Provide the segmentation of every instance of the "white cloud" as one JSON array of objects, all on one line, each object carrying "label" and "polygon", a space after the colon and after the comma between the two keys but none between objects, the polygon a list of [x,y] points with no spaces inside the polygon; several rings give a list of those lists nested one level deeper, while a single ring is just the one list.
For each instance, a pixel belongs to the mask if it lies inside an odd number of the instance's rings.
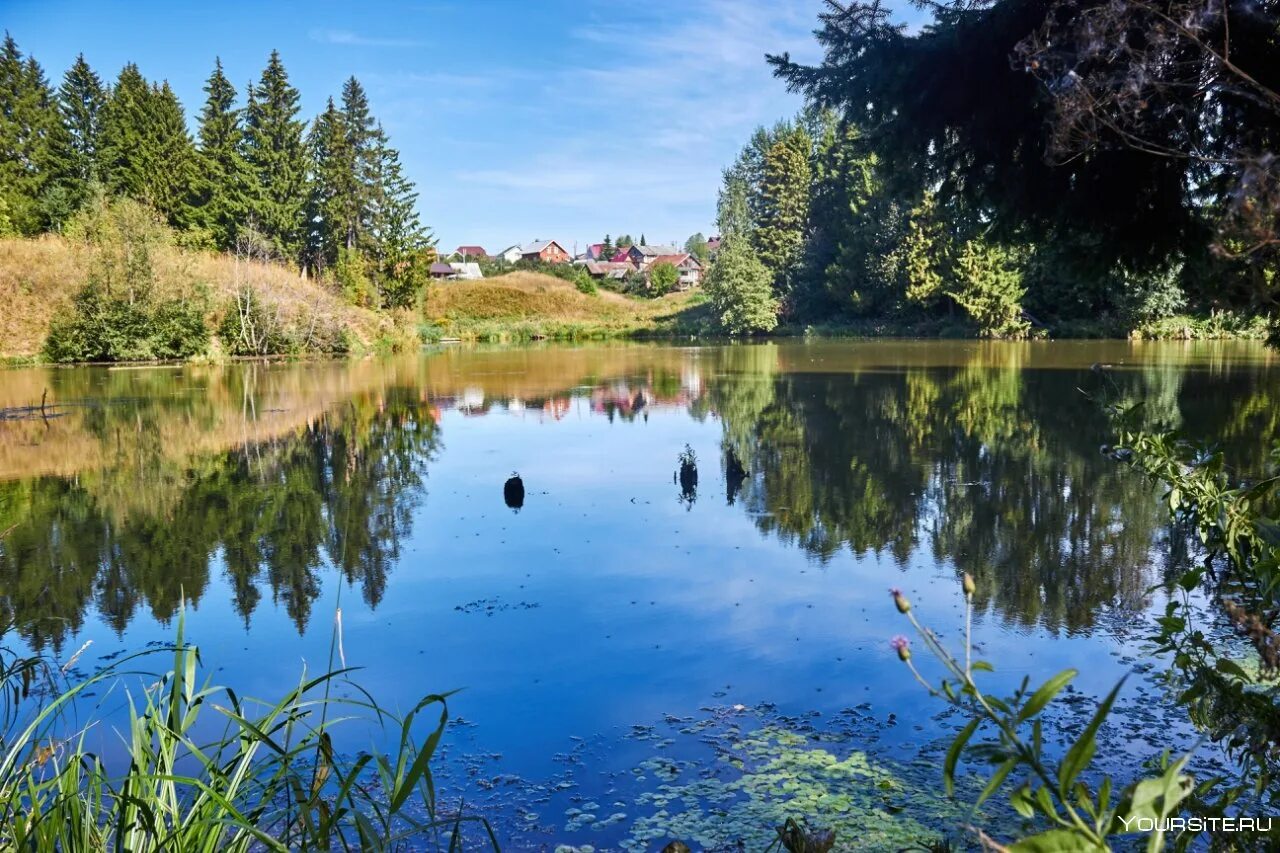
[{"label": "white cloud", "polygon": [[346,46],[371,47],[398,47],[402,48],[423,46],[425,42],[413,39],[381,37],[369,36],[346,30],[330,29],[313,30],[308,34],[312,41],[326,44]]}]

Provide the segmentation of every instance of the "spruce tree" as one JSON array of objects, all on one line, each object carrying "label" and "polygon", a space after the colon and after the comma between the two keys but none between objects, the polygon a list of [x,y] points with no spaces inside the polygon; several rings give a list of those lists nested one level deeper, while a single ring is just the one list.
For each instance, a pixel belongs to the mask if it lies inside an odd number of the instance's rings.
[{"label": "spruce tree", "polygon": [[345,118],[330,97],[324,112],[314,120],[308,139],[311,167],[308,184],[307,235],[304,263],[317,271],[332,266],[337,262],[339,249],[345,245],[346,189],[351,182]]},{"label": "spruce tree", "polygon": [[201,112],[198,133],[198,154],[201,168],[197,186],[200,207],[199,221],[210,233],[215,244],[226,250],[233,246],[250,209],[251,174],[243,153],[244,137],[240,110],[235,107],[236,90],[224,74],[220,59],[216,59],[214,68],[204,88],[207,98]]},{"label": "spruce tree", "polygon": [[195,174],[196,156],[194,144],[188,132],[183,107],[166,80],[158,86],[152,86],[151,103],[151,122],[148,128],[150,145],[156,159],[150,181],[147,200],[177,227],[188,227],[198,223],[198,211],[193,203],[193,178]]},{"label": "spruce tree", "polygon": [[765,154],[759,226],[752,235],[761,261],[774,273],[776,289],[782,294],[788,290],[802,258],[810,202],[811,142],[809,134],[803,128],[794,128],[775,142]]},{"label": "spruce tree", "polygon": [[349,251],[359,248],[370,249],[368,232],[371,225],[371,219],[380,189],[377,184],[378,178],[380,147],[385,144],[385,137],[371,114],[367,97],[361,85],[354,76],[344,83],[342,94],[342,114],[346,140],[347,173],[345,183],[337,189],[342,199],[342,238],[345,246]]},{"label": "spruce tree", "polygon": [[301,252],[305,235],[304,218],[307,196],[306,189],[307,161],[303,122],[297,118],[299,110],[299,93],[290,83],[278,51],[273,51],[258,83],[251,86],[245,116],[245,156],[254,180],[250,215],[256,227],[285,253],[296,256]]},{"label": "spruce tree", "polygon": [[149,85],[135,64],[131,63],[123,68],[102,111],[98,169],[109,192],[128,196],[151,206],[176,226],[185,227],[192,221],[191,196],[194,169],[194,146],[187,132],[182,107],[167,82],[160,85]]},{"label": "spruce tree", "polygon": [[0,197],[4,202],[11,229],[22,234],[33,234],[60,221],[68,205],[64,198],[71,166],[68,159],[69,147],[53,93],[40,65],[31,57],[24,58],[13,38],[7,34],[0,51]]},{"label": "spruce tree", "polygon": [[423,226],[416,209],[418,195],[412,182],[404,175],[398,151],[387,143],[385,134],[379,125],[376,132],[377,146],[374,152],[376,197],[377,203],[373,210],[370,223],[378,274],[378,285],[384,307],[399,307],[411,305],[428,280],[431,251],[434,242],[428,229]]},{"label": "spruce tree", "polygon": [[146,184],[146,156],[144,140],[150,105],[150,89],[135,63],[128,63],[122,69],[101,112],[100,142],[97,154],[97,171],[109,192],[139,198],[144,195]]},{"label": "spruce tree", "polygon": [[75,178],[85,186],[97,179],[97,154],[99,143],[102,110],[107,98],[107,93],[100,78],[87,63],[83,54],[79,54],[71,68],[66,72],[58,94],[58,100],[63,123],[68,132],[72,162],[72,172]]}]

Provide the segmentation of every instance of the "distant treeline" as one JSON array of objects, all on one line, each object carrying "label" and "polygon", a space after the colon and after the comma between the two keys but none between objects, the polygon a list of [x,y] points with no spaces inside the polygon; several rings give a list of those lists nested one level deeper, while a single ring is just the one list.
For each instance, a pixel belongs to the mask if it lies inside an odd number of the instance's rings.
[{"label": "distant treeline", "polygon": [[35,58],[23,55],[13,37],[6,35],[0,54],[0,236],[58,232],[97,197],[134,199],[158,211],[186,247],[224,250],[289,263],[313,276],[332,275],[353,303],[384,308],[410,304],[427,281],[433,240],[416,213],[417,193],[379,121],[372,115],[365,91],[353,76],[344,84],[339,102],[330,98],[323,112],[308,123],[300,117],[299,91],[292,86],[280,56],[273,51],[258,81],[249,86],[242,105],[218,60],[207,82],[194,140],[188,131],[183,108],[167,82],[149,82],[134,63],[127,64],[112,83],[106,83],[80,55],[55,90]]},{"label": "distant treeline", "polygon": [[762,264],[770,287],[757,287],[759,272],[743,260],[721,307],[755,327],[836,320],[886,324],[906,330],[967,331],[1008,338],[1050,332],[1191,334],[1198,319],[1213,315],[1260,333],[1275,313],[1280,255],[1280,91],[1276,4],[1108,3],[1001,0],[965,6],[937,5],[930,23],[913,32],[895,25],[877,2],[830,2],[817,34],[825,58],[814,67],[772,56],[775,72],[812,104],[797,119],[757,130],[725,175],[718,213],[723,237]]}]

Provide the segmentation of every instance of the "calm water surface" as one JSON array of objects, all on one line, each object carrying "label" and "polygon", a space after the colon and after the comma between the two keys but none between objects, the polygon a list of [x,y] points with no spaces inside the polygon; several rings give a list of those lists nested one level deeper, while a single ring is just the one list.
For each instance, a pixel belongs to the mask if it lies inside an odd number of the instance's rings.
[{"label": "calm water surface", "polygon": [[[1144,402],[1148,421],[1221,438],[1240,467],[1260,466],[1277,429],[1280,365],[1262,348],[1240,344],[871,342],[682,347],[629,345],[447,350],[387,361],[206,367],[31,369],[0,371],[0,408],[35,404],[48,388],[49,414],[0,421],[0,606],[27,646],[65,658],[90,639],[85,669],[123,650],[170,639],[185,592],[188,630],[217,679],[251,695],[270,695],[326,663],[339,607],[345,656],[383,703],[405,709],[425,693],[457,688],[448,751],[439,764],[449,793],[494,816],[510,849],[537,849],[560,842],[641,849],[672,832],[712,843],[761,829],[781,815],[819,811],[860,826],[856,844],[881,850],[947,821],[922,806],[937,779],[937,743],[957,726],[905,674],[886,642],[905,628],[885,591],[899,585],[949,640],[957,637],[960,571],[979,579],[976,638],[1003,686],[1071,664],[1082,668],[1078,696],[1098,695],[1134,666],[1140,671],[1125,700],[1142,725],[1120,732],[1122,764],[1146,753],[1140,728],[1165,727],[1155,687],[1141,683],[1143,618],[1163,600],[1148,592],[1180,559],[1149,485],[1099,456],[1108,425],[1088,394],[1101,390],[1094,362],[1111,363],[1116,394]],[[522,508],[508,507],[502,485],[517,471],[526,489]],[[696,457],[697,485],[677,477],[685,448]],[[118,719],[118,695],[100,697],[99,714]],[[372,731],[354,737],[349,749],[377,746]]]}]

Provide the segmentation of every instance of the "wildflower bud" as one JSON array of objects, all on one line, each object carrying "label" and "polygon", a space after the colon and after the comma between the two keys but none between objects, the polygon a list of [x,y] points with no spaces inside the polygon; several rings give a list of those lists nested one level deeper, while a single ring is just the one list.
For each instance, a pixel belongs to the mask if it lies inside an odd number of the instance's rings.
[{"label": "wildflower bud", "polygon": [[900,589],[892,587],[890,591],[893,598],[895,606],[900,613],[905,614],[909,612],[911,608],[909,600],[905,597]]},{"label": "wildflower bud", "polygon": [[909,641],[905,636],[898,635],[891,640],[890,645],[896,652],[901,661],[906,662],[910,660],[911,656]]},{"label": "wildflower bud", "polygon": [[972,596],[976,590],[976,584],[971,574],[964,572],[962,579],[962,586],[965,596]]}]

